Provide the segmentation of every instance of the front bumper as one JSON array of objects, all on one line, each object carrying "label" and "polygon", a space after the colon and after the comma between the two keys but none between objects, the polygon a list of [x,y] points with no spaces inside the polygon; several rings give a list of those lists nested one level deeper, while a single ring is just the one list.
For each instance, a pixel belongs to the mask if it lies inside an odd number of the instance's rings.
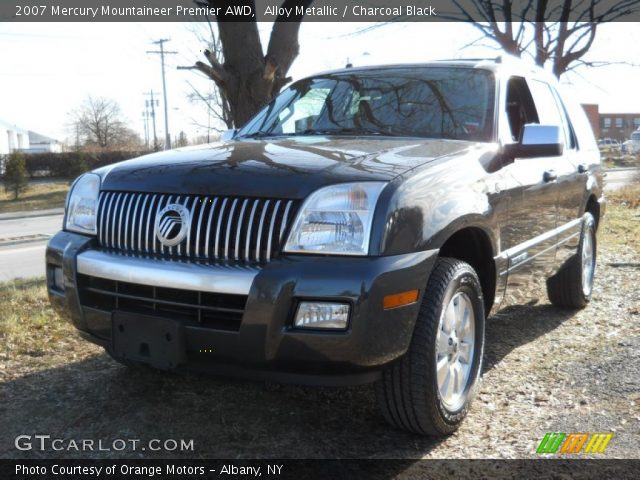
[{"label": "front bumper", "polygon": [[[268,379],[285,382],[323,384],[355,384],[377,379],[382,367],[405,353],[409,345],[422,296],[437,255],[435,250],[395,256],[358,258],[340,257],[285,256],[259,267],[208,265],[130,256],[101,251],[93,238],[61,231],[50,240],[46,254],[48,289],[52,304],[75,324],[83,337],[112,351],[112,317],[115,310],[138,313],[125,304],[114,308],[97,307],[86,300],[81,280],[89,277],[130,284],[153,285],[155,289],[173,288],[182,291],[200,292],[204,295],[226,294],[236,296],[247,295],[237,328],[230,329],[206,326],[196,321],[182,319],[179,314],[171,317],[183,326],[187,362],[180,367],[225,375]],[[347,331],[303,331],[292,326],[295,309],[301,300],[346,302],[352,307]],[[382,305],[384,296],[415,289],[421,290],[418,301],[411,305],[385,310]],[[63,269],[64,287],[56,286],[53,273],[55,266]]]}]

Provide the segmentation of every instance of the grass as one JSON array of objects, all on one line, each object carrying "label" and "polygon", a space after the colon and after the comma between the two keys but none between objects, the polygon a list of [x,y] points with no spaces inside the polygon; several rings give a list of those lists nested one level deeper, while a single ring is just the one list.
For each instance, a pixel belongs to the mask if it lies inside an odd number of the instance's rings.
[{"label": "grass", "polygon": [[4,186],[0,187],[0,213],[4,213],[22,211],[29,211],[54,208],[64,207],[67,192],[69,188],[69,182],[60,180],[55,180],[44,182],[30,182],[26,191],[21,194],[18,200],[13,200],[12,194],[4,190]]},{"label": "grass", "polygon": [[630,248],[640,255],[640,185],[630,185],[611,192],[607,195],[608,201],[608,205],[605,219],[603,225],[604,231],[601,240],[605,245],[613,250]]},{"label": "grass", "polygon": [[640,167],[640,154],[622,154],[618,153],[614,154],[609,152],[610,153],[602,153],[602,160],[605,168],[610,169],[614,168],[629,167]]},{"label": "grass", "polygon": [[44,278],[17,280],[0,284],[0,345],[4,346],[5,353],[11,356],[22,354],[37,356],[56,347],[62,338],[69,336],[73,329],[70,323],[61,319],[52,308],[48,300]]}]

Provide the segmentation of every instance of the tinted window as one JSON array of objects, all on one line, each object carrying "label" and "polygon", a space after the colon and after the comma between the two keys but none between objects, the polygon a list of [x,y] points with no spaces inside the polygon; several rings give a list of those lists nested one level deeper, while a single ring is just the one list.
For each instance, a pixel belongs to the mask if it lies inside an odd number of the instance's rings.
[{"label": "tinted window", "polygon": [[512,140],[517,141],[520,139],[524,125],[534,123],[539,123],[537,112],[527,83],[523,77],[513,77],[509,79],[507,87],[506,109]]},{"label": "tinted window", "polygon": [[491,72],[476,69],[435,67],[392,69],[326,75],[301,81],[288,88],[244,127],[239,136],[280,135],[307,135],[322,134],[416,136],[421,137],[491,141],[493,133],[494,81]]}]

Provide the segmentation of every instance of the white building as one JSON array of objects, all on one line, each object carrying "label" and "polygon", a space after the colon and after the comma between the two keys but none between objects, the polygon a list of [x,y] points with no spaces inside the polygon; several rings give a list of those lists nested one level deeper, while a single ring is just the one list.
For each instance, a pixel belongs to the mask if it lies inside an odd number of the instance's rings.
[{"label": "white building", "polygon": [[5,121],[0,120],[0,155],[8,154],[17,149],[22,150],[29,149],[30,146],[29,141],[29,132]]},{"label": "white building", "polygon": [[63,151],[62,150],[62,144],[56,140],[52,138],[39,134],[33,131],[28,131],[29,143],[29,148],[24,150],[26,154],[27,153],[59,152]]}]

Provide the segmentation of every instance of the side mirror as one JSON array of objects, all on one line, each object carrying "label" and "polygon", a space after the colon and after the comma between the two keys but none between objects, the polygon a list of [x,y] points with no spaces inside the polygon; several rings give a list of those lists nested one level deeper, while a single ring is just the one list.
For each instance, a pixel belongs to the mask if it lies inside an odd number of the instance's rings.
[{"label": "side mirror", "polygon": [[221,135],[221,140],[224,141],[228,141],[233,139],[237,133],[237,129],[231,129],[224,131]]},{"label": "side mirror", "polygon": [[528,158],[558,156],[562,155],[564,147],[560,127],[551,125],[527,124],[523,129],[520,142],[516,144],[511,144],[505,145],[505,155],[511,158]]}]

